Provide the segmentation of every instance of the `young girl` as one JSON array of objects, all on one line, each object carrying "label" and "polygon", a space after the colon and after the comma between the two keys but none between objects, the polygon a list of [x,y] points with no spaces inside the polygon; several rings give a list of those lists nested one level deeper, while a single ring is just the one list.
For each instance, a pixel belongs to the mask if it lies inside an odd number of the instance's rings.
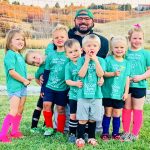
[{"label": "young girl", "polygon": [[[136,24],[128,33],[129,37],[130,45],[131,46],[127,53],[126,58],[130,63],[131,71],[129,94],[128,98],[125,102],[125,104],[122,115],[122,120],[124,133],[122,136],[123,139],[128,141],[129,140],[133,141],[137,139],[142,125],[143,119],[143,107],[146,94],[147,83],[146,80],[150,75],[150,52],[145,50],[144,50],[143,46],[144,36],[143,30],[139,24]],[[130,133],[130,124],[132,126],[132,130]],[[132,120],[131,116],[133,116]],[[134,113],[133,114],[133,115],[130,114]],[[133,122],[130,121],[133,120]]]},{"label": "young girl", "polygon": [[9,137],[12,138],[19,138],[24,137],[19,129],[19,128],[22,116],[23,109],[26,99],[27,91],[27,87],[30,83],[30,82],[27,78],[26,67],[24,59],[22,55],[22,53],[26,45],[25,38],[25,37],[22,31],[18,29],[12,29],[14,30],[10,30],[7,36],[6,45],[6,54],[4,59],[4,63],[6,75],[6,79],[7,89],[9,97],[10,103],[10,111],[6,116],[3,122],[3,123],[0,135],[0,141],[3,142],[11,142],[11,140],[7,137],[10,126],[12,128]]},{"label": "young girl", "polygon": [[70,112],[69,129],[69,136],[68,141],[74,143],[75,143],[76,139],[76,131],[78,123],[78,121],[76,119],[77,101],[77,94],[78,88],[81,88],[82,86],[82,82],[78,79],[77,62],[78,58],[81,57],[81,49],[80,44],[77,40],[73,39],[70,39],[65,42],[65,49],[67,57],[71,60],[66,66],[65,69],[65,78],[67,85],[69,85],[70,86],[69,97]]},{"label": "young girl", "polygon": [[57,120],[57,135],[63,135],[59,133],[64,133],[64,128],[66,120],[65,109],[66,104],[67,106],[67,101],[68,87],[65,82],[65,66],[69,61],[69,60],[66,56],[64,49],[64,44],[65,42],[68,38],[68,31],[66,27],[62,25],[57,25],[53,31],[52,35],[53,39],[53,43],[56,45],[57,49],[51,53],[50,52],[46,60],[45,68],[43,78],[44,76],[44,84],[43,82],[41,93],[43,94],[44,92],[43,103],[43,113],[47,129],[44,134],[45,135],[49,135],[53,134],[54,130],[53,131],[52,117],[53,115],[52,110],[51,108],[52,104],[56,104],[57,108],[58,115]]},{"label": "young girl", "polygon": [[115,36],[117,37],[112,37],[110,41],[110,45],[111,55],[106,57],[106,70],[104,74],[104,84],[102,87],[103,97],[103,104],[105,111],[103,118],[102,126],[103,128],[103,132],[101,137],[103,141],[108,141],[110,137],[109,134],[109,129],[111,118],[113,118],[112,122],[113,130],[112,134],[112,138],[116,140],[121,140],[121,138],[119,134],[120,122],[121,109],[122,109],[124,105],[124,101],[126,100],[128,96],[129,84],[129,75],[130,71],[129,64],[124,58],[125,54],[127,50],[127,40],[125,37],[119,36]]}]

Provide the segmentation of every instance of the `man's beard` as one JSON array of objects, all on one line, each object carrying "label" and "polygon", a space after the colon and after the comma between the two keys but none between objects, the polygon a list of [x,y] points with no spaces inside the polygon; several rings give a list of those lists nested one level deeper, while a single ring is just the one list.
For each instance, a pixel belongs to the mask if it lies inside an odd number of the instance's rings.
[{"label": "man's beard", "polygon": [[[78,26],[76,25],[75,27],[78,32],[82,34],[86,34],[90,32],[94,26],[94,24],[91,26],[86,30],[84,30],[80,29],[80,25]],[[83,25],[83,24],[82,23],[82,25]]]}]

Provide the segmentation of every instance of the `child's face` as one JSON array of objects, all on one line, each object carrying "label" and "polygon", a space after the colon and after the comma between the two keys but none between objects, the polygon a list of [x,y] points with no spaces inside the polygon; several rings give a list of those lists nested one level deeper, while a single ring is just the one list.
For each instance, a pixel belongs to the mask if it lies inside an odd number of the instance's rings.
[{"label": "child's face", "polygon": [[123,57],[124,56],[126,52],[127,46],[124,42],[116,42],[118,43],[114,43],[113,46],[113,54],[117,57]]},{"label": "child's face", "polygon": [[130,43],[131,41],[131,49],[136,49],[134,50],[141,48],[144,41],[143,37],[143,33],[141,32],[133,32],[131,36]]},{"label": "child's face", "polygon": [[34,53],[30,53],[28,56],[28,59],[27,60],[28,64],[39,67],[40,65],[44,63],[44,55],[39,52],[32,52]]},{"label": "child's face", "polygon": [[71,47],[66,47],[66,54],[69,59],[74,62],[76,62],[79,57],[81,57],[81,48],[79,44],[75,44],[70,48]]},{"label": "child's face", "polygon": [[25,44],[24,37],[19,33],[15,33],[15,34],[11,40],[10,47],[12,50],[17,51],[22,50],[23,49]]},{"label": "child's face", "polygon": [[56,30],[53,34],[53,43],[58,47],[63,47],[65,42],[67,41],[68,37],[68,33],[64,30]]},{"label": "child's face", "polygon": [[99,43],[95,40],[90,40],[88,41],[84,44],[83,49],[87,55],[88,54],[90,56],[92,56],[94,53],[96,55],[98,52],[100,48],[100,47]]}]

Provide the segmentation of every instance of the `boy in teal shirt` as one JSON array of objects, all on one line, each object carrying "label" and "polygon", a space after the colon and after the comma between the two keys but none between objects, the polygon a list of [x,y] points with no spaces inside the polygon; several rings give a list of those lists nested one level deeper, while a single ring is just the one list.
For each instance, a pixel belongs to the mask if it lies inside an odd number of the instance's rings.
[{"label": "boy in teal shirt", "polygon": [[78,93],[77,114],[77,118],[79,122],[77,130],[77,138],[76,143],[77,147],[84,147],[85,142],[84,139],[85,127],[87,122],[89,121],[88,127],[89,131],[88,136],[88,143],[96,147],[97,143],[97,142],[95,138],[95,134],[96,122],[100,120],[102,105],[102,95],[101,88],[98,84],[98,80],[103,76],[105,68],[105,63],[104,59],[101,58],[96,56],[99,50],[100,46],[100,42],[99,38],[95,35],[91,34],[84,37],[82,44],[83,46],[83,50],[86,52],[85,56],[80,58],[77,63],[78,69],[79,70],[78,74],[83,84],[82,88],[79,88]]},{"label": "boy in teal shirt", "polygon": [[67,85],[69,85],[70,86],[69,95],[70,114],[69,127],[69,136],[68,141],[74,143],[75,143],[76,139],[76,132],[78,121],[76,119],[77,101],[77,94],[78,88],[81,88],[82,86],[82,82],[78,79],[77,62],[78,58],[81,57],[81,49],[80,44],[77,40],[73,39],[70,39],[65,42],[65,49],[67,57],[71,60],[66,66],[65,69],[65,78]]}]

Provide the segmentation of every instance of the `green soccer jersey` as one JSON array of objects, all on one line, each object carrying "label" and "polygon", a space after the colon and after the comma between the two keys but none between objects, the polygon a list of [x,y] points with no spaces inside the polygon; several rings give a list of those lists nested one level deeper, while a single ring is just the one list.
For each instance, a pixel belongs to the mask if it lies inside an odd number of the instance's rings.
[{"label": "green soccer jersey", "polygon": [[[78,78],[77,63],[76,65],[75,63],[71,61],[68,63],[67,64],[65,68],[65,80],[69,80],[76,81],[80,78]],[[69,99],[73,100],[77,100],[77,95],[78,87],[74,86],[70,86],[69,95]]]},{"label": "green soccer jersey", "polygon": [[[131,70],[131,77],[133,77],[137,75],[141,75],[145,73],[147,69],[147,67],[150,67],[150,51],[142,49],[136,51],[134,50],[129,49],[126,55],[126,59],[130,62]],[[132,82],[130,83],[130,87],[141,88],[146,88],[147,86],[147,82],[146,80],[142,80],[138,82]]]},{"label": "green soccer jersey", "polygon": [[[84,78],[81,78],[81,80],[83,83],[83,87],[81,88],[79,88],[78,93],[78,99],[83,98],[95,99],[99,99],[103,97],[102,94],[101,90],[101,86],[98,85],[98,81],[99,79],[96,73],[96,66],[94,61],[90,60],[88,67],[87,73],[86,74]],[[81,57],[81,59],[80,57],[77,63],[78,68],[78,72],[79,71],[83,65],[85,61],[85,57]],[[105,62],[103,58],[98,57],[98,59],[103,70],[105,70]]]},{"label": "green soccer jersey", "polygon": [[17,53],[11,50],[8,50],[4,58],[4,64],[6,76],[6,80],[7,88],[8,93],[13,93],[21,90],[25,87],[23,83],[15,79],[9,74],[9,70],[13,70],[12,69],[18,73],[20,75],[25,78],[27,78],[26,67],[25,61],[23,57],[20,53]]},{"label": "green soccer jersey", "polygon": [[68,87],[65,82],[65,66],[69,61],[69,60],[66,56],[65,52],[61,52],[53,51],[51,54],[51,52],[49,53],[47,58],[46,61],[45,68],[46,70],[50,70],[50,72],[47,84],[46,83],[46,87],[51,89],[53,90],[60,91],[64,91],[68,89]]},{"label": "green soccer jersey", "polygon": [[107,77],[104,78],[104,83],[102,87],[102,91],[104,99],[105,98],[109,98],[113,99],[122,100],[122,97],[124,93],[125,89],[126,82],[127,78],[130,74],[130,66],[128,61],[124,59],[122,62],[120,62],[116,60],[115,60],[114,56],[110,55],[112,56],[107,56],[105,60],[106,64],[106,72],[115,72],[119,70],[120,71],[120,75],[119,76]]},{"label": "green soccer jersey", "polygon": [[49,44],[48,44],[47,48],[45,50],[45,55],[48,55],[50,53],[48,52],[54,51],[54,45],[55,44],[51,43]]}]

